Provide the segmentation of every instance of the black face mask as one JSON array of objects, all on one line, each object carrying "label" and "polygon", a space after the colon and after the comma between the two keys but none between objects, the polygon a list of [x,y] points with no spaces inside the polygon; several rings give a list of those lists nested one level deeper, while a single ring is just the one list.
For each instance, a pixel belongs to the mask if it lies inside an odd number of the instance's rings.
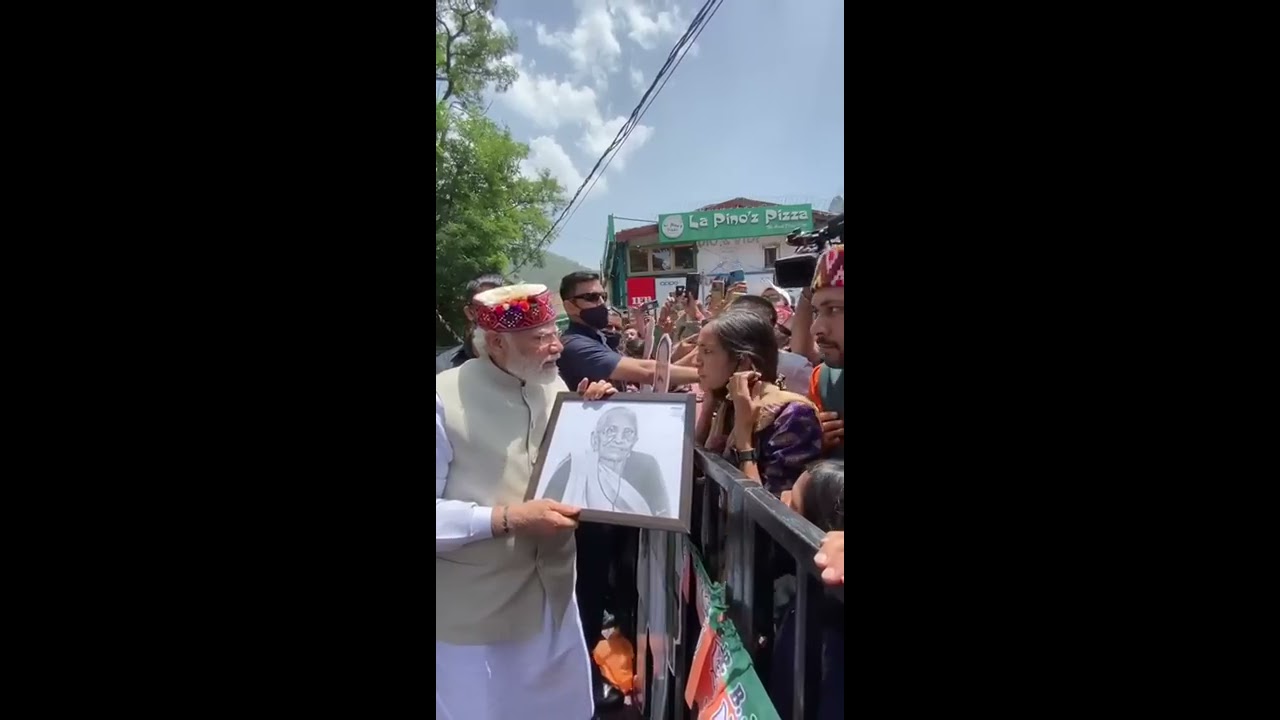
[{"label": "black face mask", "polygon": [[608,326],[609,316],[609,310],[608,306],[603,304],[598,306],[581,310],[580,316],[583,323],[597,330],[602,330]]},{"label": "black face mask", "polygon": [[601,331],[605,338],[605,344],[611,349],[616,350],[619,348],[622,338],[621,333],[611,329],[605,329]]}]

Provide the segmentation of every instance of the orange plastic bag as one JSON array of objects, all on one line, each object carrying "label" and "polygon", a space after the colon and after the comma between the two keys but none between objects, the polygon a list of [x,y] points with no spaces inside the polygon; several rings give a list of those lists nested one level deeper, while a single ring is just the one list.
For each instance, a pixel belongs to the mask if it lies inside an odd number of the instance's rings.
[{"label": "orange plastic bag", "polygon": [[599,667],[604,678],[624,694],[631,694],[635,688],[634,658],[635,654],[634,646],[625,636],[615,631],[597,644],[592,653],[594,660]]}]

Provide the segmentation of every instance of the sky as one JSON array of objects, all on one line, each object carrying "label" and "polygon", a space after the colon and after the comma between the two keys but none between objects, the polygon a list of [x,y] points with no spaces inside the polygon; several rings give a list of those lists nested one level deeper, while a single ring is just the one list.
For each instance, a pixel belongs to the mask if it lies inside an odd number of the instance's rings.
[{"label": "sky", "polygon": [[[843,0],[725,0],[603,175],[548,249],[592,268],[598,267],[604,252],[608,215],[656,221],[658,214],[681,212],[740,196],[780,204],[810,203],[824,211],[834,196],[844,194]],[[488,114],[531,148],[522,171],[549,170],[571,196],[621,127],[701,5],[693,0],[498,0],[496,26],[516,36],[519,48],[508,60],[520,71],[509,91],[493,94]],[[638,226],[639,222],[617,220],[616,229]]]}]

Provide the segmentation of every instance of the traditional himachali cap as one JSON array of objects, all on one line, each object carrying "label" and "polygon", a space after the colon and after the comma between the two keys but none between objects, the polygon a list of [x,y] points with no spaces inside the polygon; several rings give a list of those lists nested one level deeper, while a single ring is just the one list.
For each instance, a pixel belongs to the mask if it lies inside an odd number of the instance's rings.
[{"label": "traditional himachali cap", "polygon": [[812,284],[812,289],[816,290],[828,287],[844,287],[844,245],[835,245],[828,248],[818,259]]},{"label": "traditional himachali cap", "polygon": [[477,294],[473,300],[477,326],[487,331],[504,332],[514,332],[531,329],[555,321],[556,315],[548,288],[540,284],[517,284],[492,289]]}]

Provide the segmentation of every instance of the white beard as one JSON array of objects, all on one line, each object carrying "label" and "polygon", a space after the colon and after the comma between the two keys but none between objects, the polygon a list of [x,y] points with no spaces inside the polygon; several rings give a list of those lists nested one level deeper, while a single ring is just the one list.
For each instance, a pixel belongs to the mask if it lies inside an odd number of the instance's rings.
[{"label": "white beard", "polygon": [[548,359],[552,364],[546,368],[538,359],[519,356],[514,359],[507,371],[511,374],[529,384],[541,386],[545,386],[554,383],[559,377],[558,368],[554,363],[558,356]]},{"label": "white beard", "polygon": [[[541,386],[550,385],[559,378],[558,367],[553,363],[558,359],[558,355],[548,359],[552,363],[550,367],[545,369],[537,359],[520,356],[515,356],[505,369],[510,374],[529,384]],[[487,343],[485,339],[485,331],[477,329],[472,336],[473,347],[477,356],[487,353]]]}]

